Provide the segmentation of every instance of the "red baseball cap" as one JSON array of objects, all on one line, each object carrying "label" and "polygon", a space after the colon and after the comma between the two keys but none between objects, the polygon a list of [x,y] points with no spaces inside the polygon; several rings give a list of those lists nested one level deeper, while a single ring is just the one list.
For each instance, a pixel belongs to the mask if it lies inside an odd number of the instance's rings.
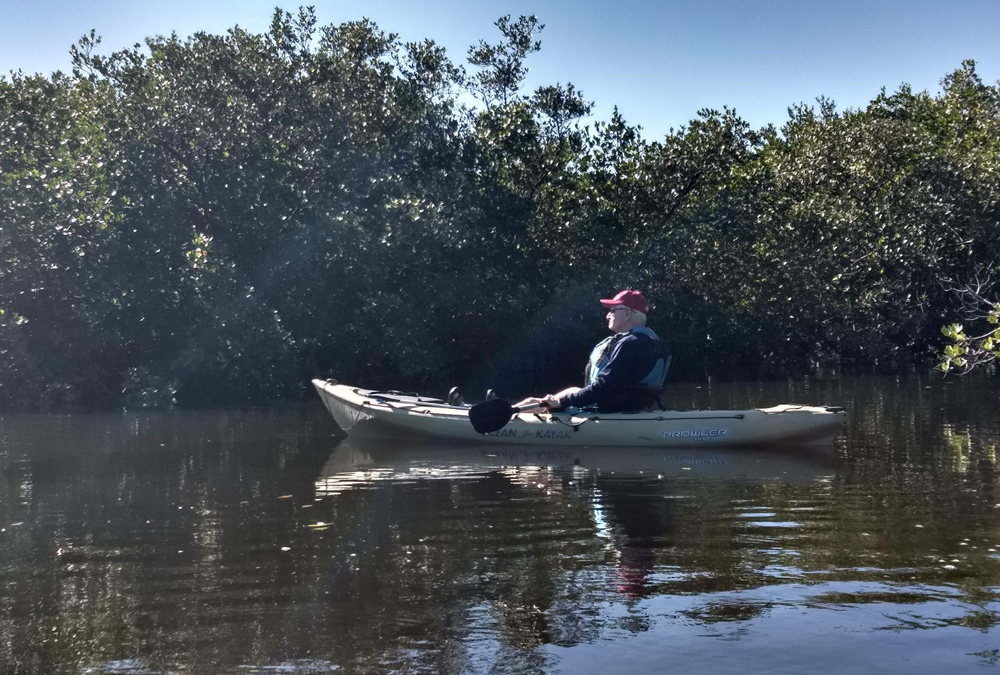
[{"label": "red baseball cap", "polygon": [[637,291],[631,290],[622,290],[610,299],[600,299],[600,303],[605,306],[610,307],[622,305],[644,314],[648,313],[648,303],[645,297]]}]

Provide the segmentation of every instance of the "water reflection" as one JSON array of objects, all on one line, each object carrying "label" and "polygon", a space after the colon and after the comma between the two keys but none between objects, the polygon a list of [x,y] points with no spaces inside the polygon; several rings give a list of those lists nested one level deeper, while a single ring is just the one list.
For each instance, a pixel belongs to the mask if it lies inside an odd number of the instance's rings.
[{"label": "water reflection", "polygon": [[[562,448],[515,446],[508,448],[431,442],[402,444],[377,439],[345,439],[332,453],[316,483],[317,495],[336,496],[350,490],[369,489],[383,483],[412,484],[424,481],[502,482],[508,490],[522,489],[526,494],[520,497],[549,503],[545,508],[575,513],[587,525],[573,534],[582,542],[600,542],[610,585],[601,591],[620,593],[628,598],[641,598],[662,585],[706,583],[704,570],[682,572],[676,565],[663,563],[677,547],[672,540],[684,527],[675,525],[678,501],[697,499],[707,491],[728,491],[736,483],[743,492],[763,489],[769,484],[804,486],[833,480],[844,463],[834,449],[797,448],[761,449],[753,452],[720,448],[674,450],[641,448]],[[796,555],[775,544],[767,529],[797,526],[787,515],[782,519],[738,498],[719,517],[719,527],[732,528],[731,518],[747,530],[743,542],[755,549],[766,545],[775,556]],[[330,524],[320,520],[312,525],[326,528]]]},{"label": "water reflection", "polygon": [[376,438],[345,438],[337,444],[322,470],[317,483],[317,491],[323,494],[337,494],[344,490],[369,486],[379,481],[441,479],[481,476],[497,470],[515,480],[541,472],[551,475],[568,472],[580,478],[593,475],[610,476],[617,474],[688,480],[705,478],[755,480],[811,481],[818,477],[834,475],[843,462],[834,448],[768,448],[751,451],[715,447],[678,449],[622,448],[554,448],[550,446],[502,446],[390,440]]},{"label": "water reflection", "polygon": [[800,672],[803,664],[821,672],[943,671],[994,663],[1000,644],[1000,500],[996,454],[1000,425],[1000,387],[995,380],[947,382],[890,378],[730,385],[671,390],[679,406],[743,407],[795,399],[804,403],[843,402],[851,411],[849,436],[829,451],[770,451],[504,448],[334,440],[332,423],[320,405],[285,410],[0,417],[0,674],[94,673],[537,672],[617,672],[626,657],[635,670],[662,670],[664,662],[682,672]]}]

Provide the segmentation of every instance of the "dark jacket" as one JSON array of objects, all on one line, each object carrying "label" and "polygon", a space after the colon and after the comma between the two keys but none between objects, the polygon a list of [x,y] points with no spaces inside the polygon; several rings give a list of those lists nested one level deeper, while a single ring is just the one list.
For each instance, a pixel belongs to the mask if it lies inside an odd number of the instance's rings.
[{"label": "dark jacket", "polygon": [[563,398],[562,403],[567,407],[597,406],[600,411],[611,412],[645,408],[653,401],[658,393],[638,384],[653,370],[663,355],[660,343],[645,335],[630,332],[618,335],[612,344],[610,360],[597,376],[594,382],[578,391]]}]

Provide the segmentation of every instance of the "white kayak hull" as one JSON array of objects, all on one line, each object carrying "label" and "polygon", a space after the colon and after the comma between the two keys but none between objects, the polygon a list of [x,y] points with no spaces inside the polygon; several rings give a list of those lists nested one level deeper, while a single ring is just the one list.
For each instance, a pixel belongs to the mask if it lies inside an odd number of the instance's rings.
[{"label": "white kayak hull", "polygon": [[556,446],[615,447],[681,447],[786,445],[827,446],[846,429],[846,413],[842,408],[798,405],[782,405],[771,408],[734,411],[707,410],[685,411],[653,411],[638,413],[599,413],[583,411],[554,413],[519,413],[502,430],[489,434],[480,434],[474,430],[469,419],[469,406],[452,406],[441,400],[391,392],[378,392],[318,379],[312,381],[324,404],[342,430],[350,435],[384,434],[486,443]]}]

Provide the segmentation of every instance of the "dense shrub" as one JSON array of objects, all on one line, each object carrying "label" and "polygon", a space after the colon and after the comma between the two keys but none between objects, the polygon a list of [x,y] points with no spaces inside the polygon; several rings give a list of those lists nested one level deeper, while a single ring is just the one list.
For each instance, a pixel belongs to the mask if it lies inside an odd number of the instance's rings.
[{"label": "dense shrub", "polygon": [[650,319],[674,351],[674,377],[846,364],[923,364],[940,345],[940,329],[960,308],[960,290],[973,283],[983,299],[997,297],[990,281],[1000,262],[1000,89],[981,83],[970,61],[944,79],[942,93],[882,92],[866,109],[838,112],[829,101],[793,108],[784,127],[753,130],[731,111],[707,111],[661,140],[649,140],[619,116],[583,127],[592,106],[573,85],[554,85],[523,93],[524,63],[540,46],[534,17],[499,20],[500,40],[470,48],[467,67],[456,66],[434,42],[404,44],[366,20],[318,28],[311,10],[277,12],[268,32],[149,39],[145,46],[100,57],[93,33],[74,48],[72,75],[11,75],[0,88],[0,406],[233,403],[301,396],[311,375],[331,375],[363,385],[440,389],[450,383],[498,387],[510,395],[570,384],[578,377],[587,349],[605,330],[596,297],[628,286],[642,289],[655,305]]}]

